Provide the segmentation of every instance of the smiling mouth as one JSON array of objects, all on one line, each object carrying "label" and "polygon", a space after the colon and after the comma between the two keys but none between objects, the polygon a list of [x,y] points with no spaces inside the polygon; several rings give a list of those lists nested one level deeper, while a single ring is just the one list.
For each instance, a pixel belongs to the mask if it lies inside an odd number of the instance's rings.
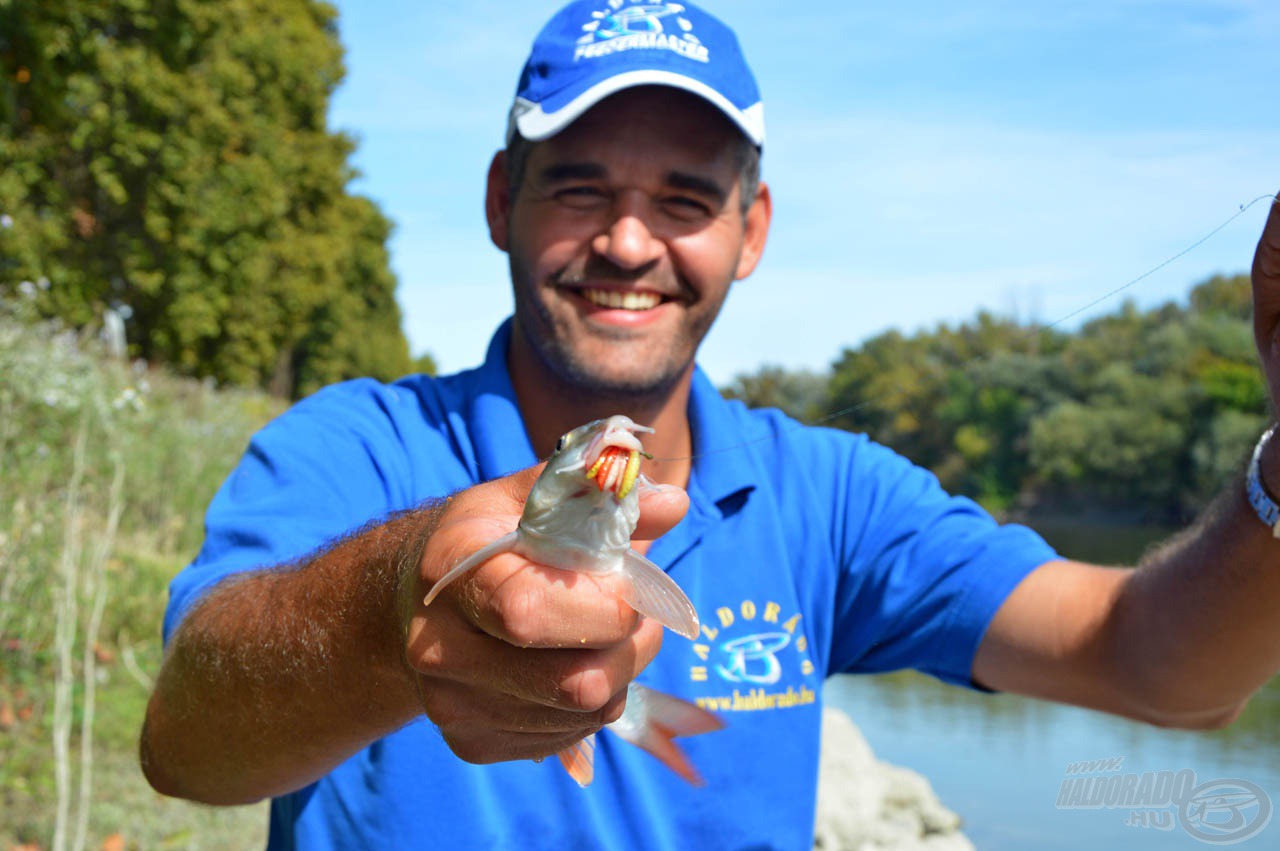
[{"label": "smiling mouth", "polygon": [[663,299],[659,294],[651,292],[623,291],[603,289],[584,288],[577,291],[586,301],[598,306],[613,309],[619,309],[631,311],[641,311],[650,310],[662,303]]}]

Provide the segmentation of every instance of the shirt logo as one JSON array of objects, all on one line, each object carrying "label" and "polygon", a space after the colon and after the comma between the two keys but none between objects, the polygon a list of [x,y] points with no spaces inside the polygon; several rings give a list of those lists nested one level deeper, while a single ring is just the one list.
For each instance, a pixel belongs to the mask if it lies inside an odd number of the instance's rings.
[{"label": "shirt logo", "polygon": [[678,3],[646,3],[641,0],[609,0],[605,9],[592,13],[592,19],[581,26],[584,34],[579,38],[574,57],[575,61],[597,58],[611,54],[639,48],[670,50],[684,57],[703,62],[709,61],[709,51],[693,33],[693,24],[682,14],[686,8]]},{"label": "shirt logo", "polygon": [[[734,606],[722,606],[715,610],[714,617],[702,619],[701,633],[691,648],[696,658],[690,668],[690,680],[695,683],[733,685],[731,691],[705,695],[695,698],[698,705],[713,711],[745,711],[786,708],[816,703],[816,689],[805,682],[815,677],[815,667],[808,654],[808,637],[800,626],[802,617],[799,613],[783,619],[781,605],[770,601],[761,606],[749,598]],[[793,681],[783,688],[783,678]]]},{"label": "shirt logo", "polygon": [[715,664],[715,671],[722,679],[732,682],[747,682],[763,685],[772,685],[780,679],[783,667],[776,654],[790,643],[791,637],[788,633],[773,632],[750,635],[720,644],[719,649],[728,660],[728,664]]}]

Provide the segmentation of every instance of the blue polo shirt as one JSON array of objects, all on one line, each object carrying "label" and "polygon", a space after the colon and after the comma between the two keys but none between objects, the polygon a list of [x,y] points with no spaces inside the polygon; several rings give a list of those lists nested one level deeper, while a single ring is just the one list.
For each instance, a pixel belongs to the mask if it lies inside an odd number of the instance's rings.
[{"label": "blue polo shirt", "polygon": [[[533,849],[811,848],[818,764],[821,686],[829,674],[915,668],[957,685],[970,685],[971,661],[988,622],[1014,586],[1033,568],[1057,556],[1036,534],[1019,526],[999,526],[972,501],[945,495],[932,475],[863,436],[801,425],[775,411],[753,411],[722,398],[700,370],[694,376],[689,408],[695,453],[688,515],[647,553],[689,593],[704,626],[695,642],[668,633],[661,651],[638,681],[719,712],[726,729],[680,741],[708,785],[694,789],[647,754],[604,731],[598,739],[594,785],[581,790],[554,760],[477,766],[457,760],[425,717],[371,745],[307,788],[272,802],[270,849],[437,848]],[[535,464],[506,368],[509,322],[496,333],[482,367],[442,378],[410,377],[388,386],[364,379],[333,386],[303,401],[261,431],[209,507],[205,544],[195,562],[174,578],[165,624],[166,639],[200,595],[234,572],[291,562],[376,518]]]}]

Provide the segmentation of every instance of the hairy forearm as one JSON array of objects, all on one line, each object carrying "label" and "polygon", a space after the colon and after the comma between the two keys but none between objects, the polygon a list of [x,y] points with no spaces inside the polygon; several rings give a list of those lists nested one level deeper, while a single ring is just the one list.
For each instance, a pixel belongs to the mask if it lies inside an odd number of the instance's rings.
[{"label": "hairy forearm", "polygon": [[1076,704],[1166,726],[1211,729],[1233,720],[1250,696],[1280,668],[1280,544],[1252,512],[1237,481],[1220,497],[1195,526],[1155,551],[1136,569],[1110,568],[1070,561],[1056,561],[1041,566],[1015,588],[988,628],[974,661],[973,679],[992,688]]},{"label": "hairy forearm", "polygon": [[1179,726],[1219,726],[1231,720],[1252,694],[1280,670],[1280,544],[1254,514],[1238,481],[1230,487],[1196,525],[1155,552],[1130,576],[1116,602],[1114,641],[1119,677],[1130,685],[1151,709],[1156,722]]},{"label": "hairy forearm", "polygon": [[415,678],[404,660],[399,578],[415,565],[439,509],[425,507],[359,532],[297,566],[257,572],[225,581],[187,615],[171,642],[146,714],[141,743],[142,766],[151,784],[164,793],[217,804],[244,803],[291,791],[311,782],[373,740],[397,729],[422,712]]},{"label": "hairy forearm", "polygon": [[[1068,702],[1171,726],[1210,727],[1225,725],[1237,715],[1254,692],[1280,671],[1280,543],[1254,513],[1238,478],[1192,529],[1171,541],[1133,570],[1108,568],[1065,560],[1045,563],[1022,580],[1002,605],[985,633],[973,663],[973,679],[990,687]],[[1275,204],[1261,239],[1252,271],[1255,338],[1273,409],[1280,404],[1280,204]],[[1280,437],[1272,435],[1259,454],[1259,477],[1273,498],[1280,493]]]}]

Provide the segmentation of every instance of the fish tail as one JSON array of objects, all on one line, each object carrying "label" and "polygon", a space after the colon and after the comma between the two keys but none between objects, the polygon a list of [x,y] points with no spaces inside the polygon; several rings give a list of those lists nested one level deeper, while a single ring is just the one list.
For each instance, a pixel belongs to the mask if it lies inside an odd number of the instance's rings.
[{"label": "fish tail", "polygon": [[579,786],[584,788],[590,785],[594,776],[594,764],[595,736],[593,733],[557,754],[562,765]]},{"label": "fish tail", "polygon": [[645,750],[694,786],[704,786],[705,782],[682,749],[672,740],[676,737],[697,735],[722,729],[725,725],[720,718],[692,703],[633,683],[628,700],[642,702],[641,718],[638,723],[613,725],[609,727],[626,741]]}]

